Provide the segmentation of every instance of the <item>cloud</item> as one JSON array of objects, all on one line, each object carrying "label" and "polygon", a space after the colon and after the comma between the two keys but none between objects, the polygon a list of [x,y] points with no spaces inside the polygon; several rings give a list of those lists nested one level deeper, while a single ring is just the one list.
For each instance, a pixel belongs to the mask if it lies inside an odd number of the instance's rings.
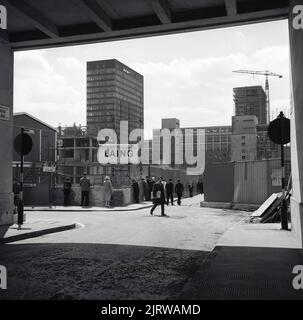
[{"label": "cloud", "polygon": [[[69,77],[64,75],[61,68],[57,69],[51,65],[45,53],[41,51],[34,51],[32,52],[18,53],[16,56],[15,67],[15,95],[14,99],[15,103],[14,108],[16,112],[26,111],[34,115],[49,124],[56,126],[61,122],[65,124],[73,123],[74,121],[83,123],[85,118],[85,90],[79,90],[79,85],[74,81],[70,81]],[[76,59],[59,59],[64,65],[69,67],[75,64]]]},{"label": "cloud", "polygon": [[74,70],[76,71],[80,69],[81,69],[82,66],[79,60],[73,57],[59,57],[57,60],[60,65],[68,69]]}]

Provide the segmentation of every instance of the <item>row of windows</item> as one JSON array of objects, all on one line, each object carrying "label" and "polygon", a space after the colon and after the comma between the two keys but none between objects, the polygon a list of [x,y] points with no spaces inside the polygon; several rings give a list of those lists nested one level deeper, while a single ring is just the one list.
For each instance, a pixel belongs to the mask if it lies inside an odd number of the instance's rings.
[{"label": "row of windows", "polygon": [[112,104],[108,104],[100,106],[101,105],[91,105],[87,106],[87,110],[90,111],[103,111],[114,110],[116,105],[113,102]]},{"label": "row of windows", "polygon": [[112,97],[115,98],[119,98],[122,100],[128,100],[138,102],[142,102],[142,96],[136,97],[138,96],[130,95],[126,94],[128,93],[123,92],[123,94],[121,94],[117,92],[110,92],[106,93],[90,93],[87,95],[87,99],[102,98]]},{"label": "row of windows", "polygon": [[143,114],[143,109],[140,105],[140,107],[133,105],[128,104],[126,105],[121,104],[119,105],[112,103],[111,104],[93,105],[88,105],[87,108],[88,111],[110,111],[116,114],[116,115],[127,114]]},{"label": "row of windows", "polygon": [[[91,99],[87,100],[87,104],[88,106],[95,105],[99,105],[101,106],[109,104],[119,104],[123,102],[127,102],[130,106],[131,105],[138,107],[136,108],[143,109],[143,105],[140,103],[131,101],[130,99],[124,99],[124,101],[118,100],[118,98],[111,98],[113,99],[107,98],[103,98],[99,99]],[[122,107],[120,108],[124,108],[126,107]]]},{"label": "row of windows", "polygon": [[91,76],[87,76],[87,81],[105,80],[115,80],[115,75],[113,74],[105,74],[107,75]]},{"label": "row of windows", "polygon": [[131,88],[136,89],[138,88],[143,89],[143,85],[141,82],[137,82],[135,83],[131,81],[126,81],[118,77],[115,77],[117,78],[105,80],[101,81],[99,81],[103,79],[94,79],[96,80],[87,79],[87,86],[90,87],[99,86],[110,85],[114,86],[118,83],[117,82],[121,84],[124,88],[124,85],[127,89],[127,87]]},{"label": "row of windows", "polygon": [[131,77],[126,77],[119,75],[114,75],[116,74],[109,75],[109,74],[107,75],[88,76],[87,77],[87,81],[98,81],[102,80],[102,82],[109,80],[119,81],[122,83],[128,84],[129,86],[142,87],[144,87],[143,86],[142,82],[135,79]]},{"label": "row of windows", "polygon": [[115,104],[116,100],[115,98],[105,98],[101,99],[91,99],[87,100],[87,104],[90,105],[98,104],[100,105]]},{"label": "row of windows", "polygon": [[110,86],[92,87],[88,87],[87,90],[88,95],[90,93],[106,92],[110,92],[117,91],[122,93],[127,92],[133,95],[135,95],[141,97],[143,96],[143,89],[141,88],[133,88],[123,85],[122,85],[118,82],[114,85],[116,86]]},{"label": "row of windows", "polygon": [[105,69],[101,69],[101,70],[99,69],[87,70],[87,75],[92,75],[107,74],[113,74],[115,69],[113,68],[107,68]]},{"label": "row of windows", "polygon": [[90,75],[97,75],[107,73],[117,73],[123,75],[129,76],[133,78],[139,79],[143,78],[141,77],[143,76],[126,67],[122,65],[117,65],[113,68],[108,67],[105,65],[97,65],[96,64],[95,69],[91,69],[87,70],[87,74]]},{"label": "row of windows", "polygon": [[231,136],[213,136],[215,137],[209,136],[211,137],[207,137],[207,139],[206,139],[208,143],[217,142],[221,142],[219,141],[224,142],[231,141]]}]

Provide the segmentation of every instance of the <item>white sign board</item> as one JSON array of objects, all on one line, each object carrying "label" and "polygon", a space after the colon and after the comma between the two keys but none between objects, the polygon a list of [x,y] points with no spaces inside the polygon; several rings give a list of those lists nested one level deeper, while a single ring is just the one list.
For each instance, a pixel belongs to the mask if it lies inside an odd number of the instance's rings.
[{"label": "white sign board", "polygon": [[54,173],[56,172],[56,167],[54,166],[44,166],[43,168],[43,172]]},{"label": "white sign board", "polygon": [[59,148],[63,146],[63,140],[61,139],[57,139],[57,147],[59,147]]},{"label": "white sign board", "polygon": [[129,164],[127,163],[137,164],[139,163],[139,159],[138,154],[139,149],[137,145],[123,144],[118,145],[114,144],[103,144],[99,146],[97,157],[99,163],[102,164]]},{"label": "white sign board", "polygon": [[9,121],[10,119],[10,108],[5,106],[0,105],[0,120]]}]

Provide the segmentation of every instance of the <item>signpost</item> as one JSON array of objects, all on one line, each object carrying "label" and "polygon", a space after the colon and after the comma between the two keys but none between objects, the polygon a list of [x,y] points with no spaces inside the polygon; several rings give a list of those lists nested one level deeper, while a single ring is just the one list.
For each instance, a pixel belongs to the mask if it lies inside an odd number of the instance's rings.
[{"label": "signpost", "polygon": [[270,124],[268,128],[268,135],[271,140],[276,144],[280,144],[281,148],[281,169],[282,175],[281,179],[282,195],[281,222],[281,226],[283,230],[288,230],[287,207],[285,187],[285,172],[284,149],[284,144],[290,143],[290,120],[286,118],[282,112],[280,112],[279,116],[274,120]]},{"label": "signpost", "polygon": [[[18,230],[20,230],[23,223],[24,217],[24,210],[23,195],[24,173],[23,175],[24,160],[24,156],[28,154],[29,154],[32,149],[33,143],[32,139],[30,135],[26,133],[24,128],[21,128],[21,133],[15,138],[14,143],[14,148],[16,152],[20,155],[20,200],[18,206]],[[26,131],[29,132],[31,131]]]}]

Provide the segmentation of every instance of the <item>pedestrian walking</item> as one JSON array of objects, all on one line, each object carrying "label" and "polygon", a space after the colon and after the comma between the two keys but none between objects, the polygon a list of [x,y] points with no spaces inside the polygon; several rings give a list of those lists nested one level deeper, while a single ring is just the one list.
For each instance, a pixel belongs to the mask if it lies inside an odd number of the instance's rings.
[{"label": "pedestrian walking", "polygon": [[83,176],[80,180],[81,194],[81,206],[84,207],[88,207],[89,205],[89,197],[91,182],[90,184],[90,179],[88,178],[86,173],[85,172]]},{"label": "pedestrian walking", "polygon": [[163,184],[164,192],[165,201],[166,203],[167,196],[166,189],[166,185],[167,183],[165,179],[161,177],[162,183]]},{"label": "pedestrian walking", "polygon": [[157,182],[154,185],[152,193],[153,197],[153,206],[151,209],[150,213],[152,216],[155,209],[158,205],[161,205],[161,216],[166,216],[165,211],[165,198],[164,189],[161,178],[159,178]]},{"label": "pedestrian walking", "polygon": [[203,194],[204,192],[203,180],[201,179],[200,178],[197,184],[197,189],[198,193]]},{"label": "pedestrian walking", "polygon": [[105,202],[105,207],[110,207],[110,204],[113,191],[113,187],[110,179],[109,176],[106,176],[104,182],[104,186]]},{"label": "pedestrian walking", "polygon": [[139,185],[136,180],[133,179],[132,182],[132,188],[133,192],[134,200],[135,203],[139,203]]},{"label": "pedestrian walking", "polygon": [[17,178],[14,178],[13,182],[13,186],[14,202],[14,212],[16,213],[18,212],[18,208],[20,199],[20,185],[17,180]]},{"label": "pedestrian walking", "polygon": [[151,201],[153,189],[155,182],[155,177],[151,177],[153,178],[149,181],[149,198]]},{"label": "pedestrian walking", "polygon": [[184,191],[184,187],[179,178],[177,181],[177,184],[175,186],[175,192],[177,195],[177,201],[178,205],[181,205],[181,199]]},{"label": "pedestrian walking", "polygon": [[143,178],[141,179],[142,183],[142,186],[143,200],[148,201],[148,185],[145,179]]},{"label": "pedestrian walking", "polygon": [[146,176],[146,183],[147,187],[146,194],[147,194],[146,201],[150,201],[151,199],[151,193],[152,189],[150,188],[151,180],[149,176]]},{"label": "pedestrian walking", "polygon": [[171,201],[171,205],[174,205],[173,195],[174,189],[174,185],[171,178],[170,180],[169,178],[169,182],[166,185],[166,193],[167,205],[169,205],[169,201]]},{"label": "pedestrian walking", "polygon": [[65,207],[69,205],[69,201],[71,192],[72,184],[69,178],[66,178],[63,184],[63,189],[64,201],[64,205]]},{"label": "pedestrian walking", "polygon": [[189,196],[192,197],[193,197],[193,184],[191,183],[188,184]]}]

